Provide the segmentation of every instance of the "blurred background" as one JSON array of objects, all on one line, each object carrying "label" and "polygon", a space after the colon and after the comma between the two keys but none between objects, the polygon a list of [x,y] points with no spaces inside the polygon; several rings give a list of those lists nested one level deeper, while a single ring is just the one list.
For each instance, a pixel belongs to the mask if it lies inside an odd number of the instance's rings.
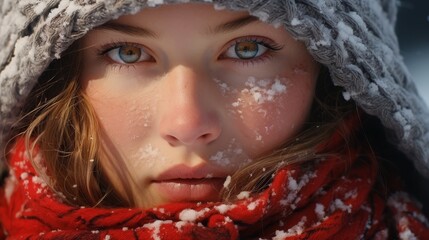
[{"label": "blurred background", "polygon": [[428,105],[429,107],[429,0],[400,0],[397,25],[396,28],[402,53],[404,60],[416,82],[419,91]]}]

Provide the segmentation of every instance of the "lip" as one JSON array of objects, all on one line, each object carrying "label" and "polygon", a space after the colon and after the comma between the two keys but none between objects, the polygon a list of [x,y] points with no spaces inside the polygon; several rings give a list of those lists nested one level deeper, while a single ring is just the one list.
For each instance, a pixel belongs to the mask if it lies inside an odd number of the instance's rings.
[{"label": "lip", "polygon": [[219,200],[219,193],[223,186],[226,176],[227,175],[207,165],[202,165],[191,167],[181,164],[172,167],[162,173],[152,181],[152,185],[163,199],[168,202],[184,202],[189,201],[194,202],[198,201],[201,202],[214,201]]}]

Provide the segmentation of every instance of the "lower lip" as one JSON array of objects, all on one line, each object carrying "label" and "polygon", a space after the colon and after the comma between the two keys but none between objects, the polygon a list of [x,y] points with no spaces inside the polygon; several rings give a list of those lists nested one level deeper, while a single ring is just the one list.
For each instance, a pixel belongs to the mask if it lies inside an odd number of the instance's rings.
[{"label": "lower lip", "polygon": [[219,200],[219,193],[223,186],[225,179],[221,178],[212,178],[210,179],[175,179],[164,181],[157,181],[152,183],[155,188],[162,198],[168,202],[188,202],[186,201],[199,202],[215,201]]}]

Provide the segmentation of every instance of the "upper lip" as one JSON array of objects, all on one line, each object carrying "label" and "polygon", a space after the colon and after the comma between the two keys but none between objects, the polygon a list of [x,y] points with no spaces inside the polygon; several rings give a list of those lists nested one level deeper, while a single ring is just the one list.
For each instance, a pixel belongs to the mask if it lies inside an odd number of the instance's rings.
[{"label": "upper lip", "polygon": [[205,164],[191,167],[184,164],[180,164],[172,167],[163,172],[156,177],[154,181],[157,182],[177,180],[181,180],[185,179],[186,180],[199,179],[222,178],[226,178],[226,174],[222,172],[218,169],[208,166],[210,165]]}]

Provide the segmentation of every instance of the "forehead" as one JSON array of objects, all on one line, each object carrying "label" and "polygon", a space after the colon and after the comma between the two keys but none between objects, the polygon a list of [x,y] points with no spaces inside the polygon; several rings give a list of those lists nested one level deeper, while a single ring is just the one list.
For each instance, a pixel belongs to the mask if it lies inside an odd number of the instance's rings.
[{"label": "forehead", "polygon": [[192,27],[193,30],[203,31],[201,33],[208,33],[219,30],[215,28],[223,23],[228,23],[235,20],[248,17],[247,21],[252,22],[258,19],[254,17],[249,17],[249,14],[245,11],[216,10],[212,4],[194,3],[188,3],[184,4],[170,4],[157,7],[144,9],[136,14],[123,16],[116,20],[111,21],[111,23],[124,24],[136,26],[144,26],[150,28],[182,30],[188,30]]}]

